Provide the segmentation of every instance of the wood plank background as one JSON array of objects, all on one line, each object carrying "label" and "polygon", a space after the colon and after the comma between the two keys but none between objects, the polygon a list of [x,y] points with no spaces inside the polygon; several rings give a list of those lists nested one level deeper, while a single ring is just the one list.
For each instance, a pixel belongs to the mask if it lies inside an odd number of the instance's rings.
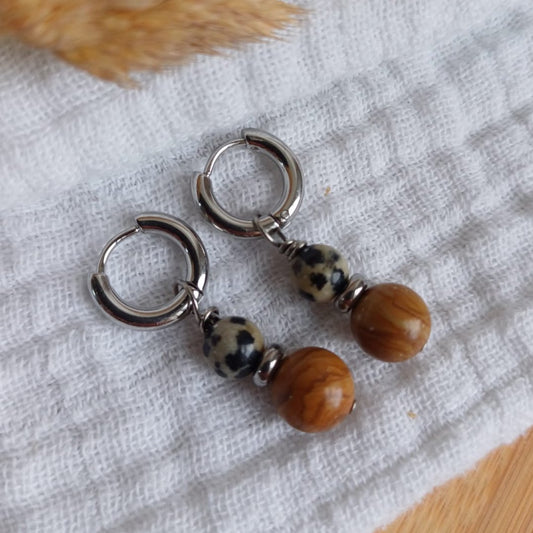
[{"label": "wood plank background", "polygon": [[524,436],[511,445],[500,447],[480,462],[476,468],[463,477],[455,479],[436,489],[431,493],[418,505],[385,528],[375,533],[533,533],[533,428]]}]

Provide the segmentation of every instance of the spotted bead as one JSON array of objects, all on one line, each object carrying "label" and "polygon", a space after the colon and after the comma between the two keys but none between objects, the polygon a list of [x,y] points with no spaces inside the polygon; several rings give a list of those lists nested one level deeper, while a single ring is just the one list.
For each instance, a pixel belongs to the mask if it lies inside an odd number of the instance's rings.
[{"label": "spotted bead", "polygon": [[322,303],[330,302],[346,288],[349,278],[348,262],[337,250],[329,246],[321,244],[303,246],[291,263],[293,277],[301,295],[310,300]]},{"label": "spotted bead", "polygon": [[233,316],[222,318],[209,325],[206,329],[204,339],[203,352],[213,366],[218,375],[231,379],[244,377],[256,371],[261,361],[264,349],[264,339],[257,326],[244,318]]}]

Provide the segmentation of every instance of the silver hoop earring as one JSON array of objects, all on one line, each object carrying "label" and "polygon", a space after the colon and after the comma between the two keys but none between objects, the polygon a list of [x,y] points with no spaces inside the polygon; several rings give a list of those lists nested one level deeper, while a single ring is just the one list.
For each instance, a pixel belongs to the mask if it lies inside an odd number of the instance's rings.
[{"label": "silver hoop earring", "polygon": [[[225,378],[238,379],[252,375],[254,383],[259,387],[269,386],[273,402],[281,416],[296,429],[307,432],[314,432],[328,430],[340,423],[355,407],[354,383],[349,369],[339,357],[325,349],[313,347],[303,348],[286,357],[278,345],[266,346],[262,333],[256,325],[248,319],[237,316],[220,317],[218,307],[209,307],[203,312],[199,305],[204,293],[209,273],[207,253],[201,240],[191,227],[183,221],[172,216],[159,213],[147,213],[137,216],[135,225],[113,237],[102,249],[96,272],[89,277],[90,292],[95,301],[108,317],[124,325],[139,328],[157,328],[166,327],[178,322],[190,315],[194,317],[203,334],[203,353],[217,374]],[[106,264],[114,248],[125,239],[140,232],[157,233],[166,236],[181,248],[185,254],[187,266],[186,278],[175,282],[176,295],[169,303],[158,308],[146,310],[128,305],[114,290],[105,271]]]},{"label": "silver hoop earring", "polygon": [[[240,138],[225,143],[215,149],[202,172],[194,177],[192,185],[193,197],[208,221],[219,230],[244,238],[263,237],[289,259],[293,280],[300,294],[308,300],[321,303],[334,303],[336,308],[343,313],[351,312],[350,322],[353,336],[363,350],[371,356],[386,362],[398,362],[407,360],[422,350],[430,335],[431,319],[429,311],[423,299],[409,287],[395,283],[384,283],[370,286],[363,275],[357,274],[350,276],[347,260],[333,247],[323,244],[309,244],[303,241],[287,239],[282,230],[290,223],[300,207],[303,195],[302,172],[297,158],[287,145],[271,134],[257,129],[244,129]],[[211,177],[215,163],[222,153],[238,144],[256,150],[272,159],[278,164],[284,180],[284,188],[280,202],[270,213],[250,220],[236,218],[220,206],[214,194]]]}]

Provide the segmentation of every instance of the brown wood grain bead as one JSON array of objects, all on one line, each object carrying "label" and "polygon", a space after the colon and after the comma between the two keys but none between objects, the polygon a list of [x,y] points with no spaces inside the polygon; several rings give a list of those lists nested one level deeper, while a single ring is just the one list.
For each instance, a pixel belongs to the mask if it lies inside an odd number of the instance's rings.
[{"label": "brown wood grain bead", "polygon": [[351,313],[351,330],[356,340],[364,351],[370,355],[386,362],[401,362],[414,356],[423,348],[429,338],[431,327],[431,320],[429,311],[423,299],[414,291],[403,285],[390,283],[376,285],[365,291]]},{"label": "brown wood grain bead", "polygon": [[272,400],[279,414],[292,426],[299,430],[306,432],[318,432],[330,429],[340,423],[352,410],[355,399],[355,389],[352,377],[349,369],[342,359],[330,351],[316,347],[308,347],[297,351],[281,361],[280,366],[270,384]]}]

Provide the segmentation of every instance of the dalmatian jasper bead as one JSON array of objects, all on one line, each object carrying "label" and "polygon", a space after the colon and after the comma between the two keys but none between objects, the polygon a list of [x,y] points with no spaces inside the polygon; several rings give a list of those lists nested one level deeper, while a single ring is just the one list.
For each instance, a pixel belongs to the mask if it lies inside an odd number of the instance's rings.
[{"label": "dalmatian jasper bead", "polygon": [[257,326],[244,318],[234,316],[222,318],[209,325],[205,331],[203,352],[213,366],[218,375],[231,379],[244,377],[255,372],[261,362],[264,349],[264,339]]},{"label": "dalmatian jasper bead", "polygon": [[335,249],[327,245],[317,244],[304,246],[296,256],[291,263],[294,280],[301,295],[310,300],[321,303],[330,302],[346,288],[349,278],[348,264],[345,258]]}]

